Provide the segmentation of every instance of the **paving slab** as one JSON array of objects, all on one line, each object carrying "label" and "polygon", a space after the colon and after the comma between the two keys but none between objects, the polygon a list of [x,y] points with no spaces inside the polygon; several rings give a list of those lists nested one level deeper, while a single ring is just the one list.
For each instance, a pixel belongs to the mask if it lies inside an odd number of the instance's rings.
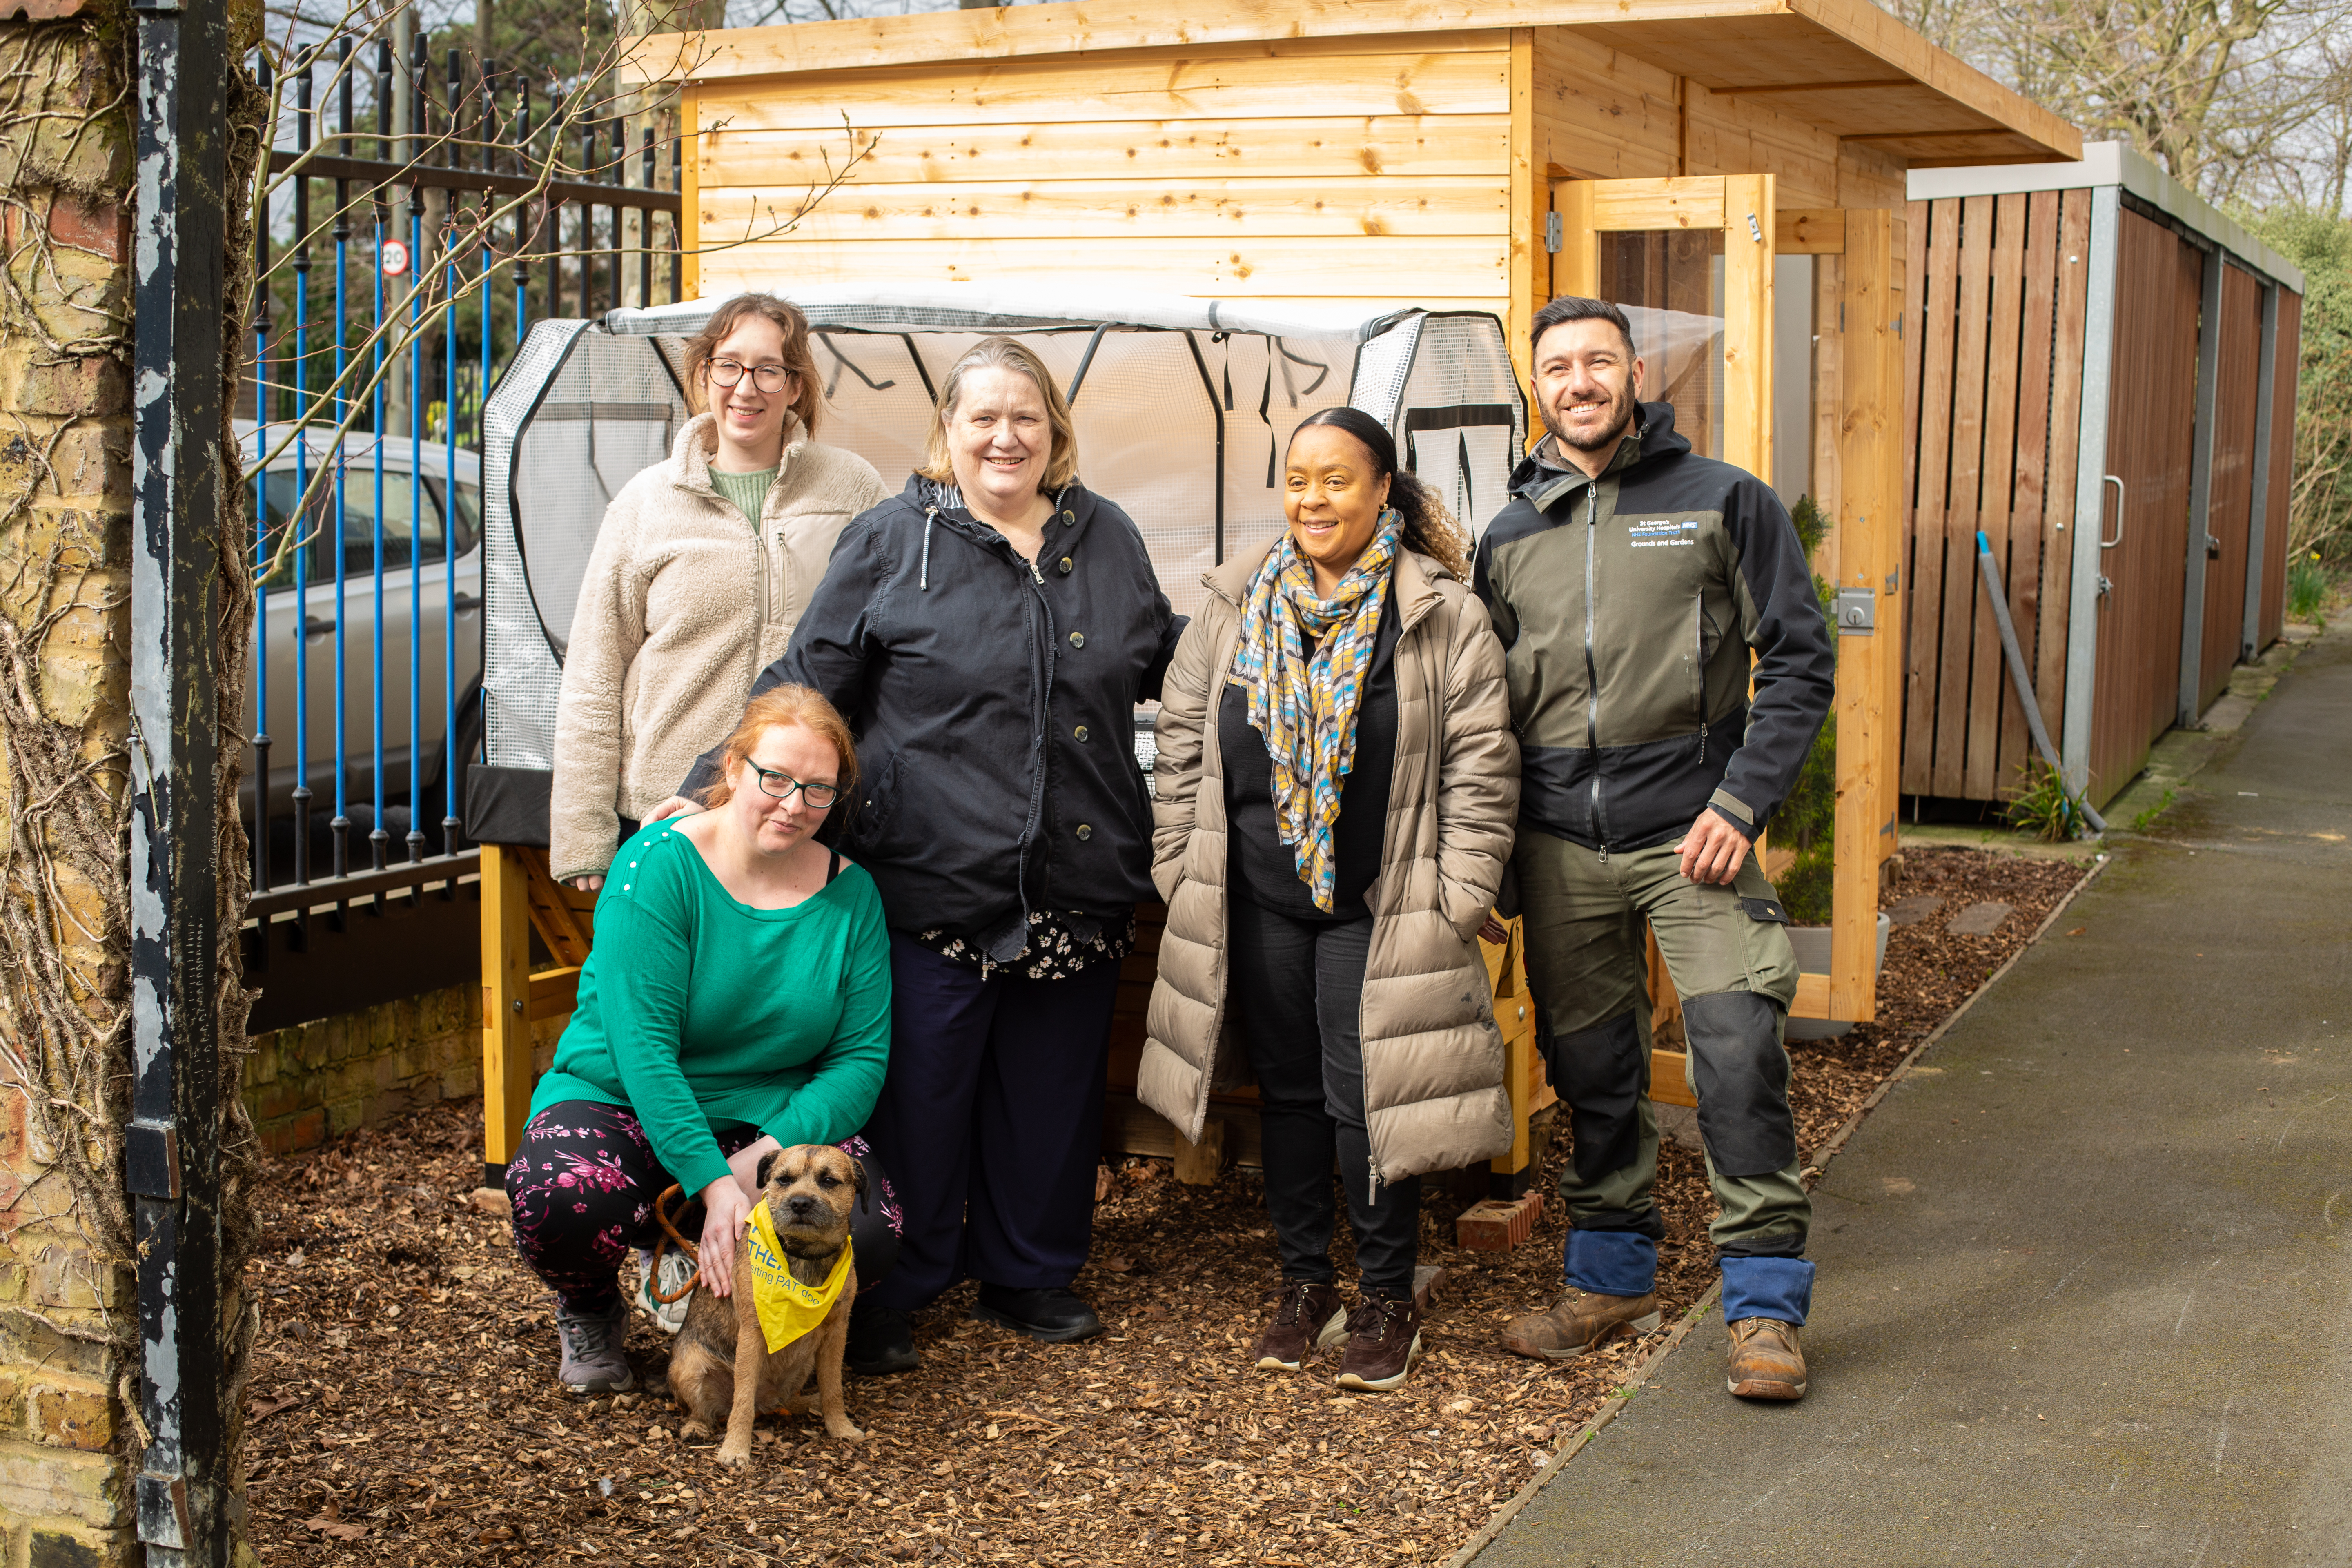
[{"label": "paving slab", "polygon": [[2352,635],[2314,643],[2147,837],[2122,841],[2105,872],[1879,1105],[1817,1188],[1811,1397],[1792,1406],[1743,1405],[1724,1391],[1719,1324],[1704,1325],[1475,1559],[1478,1568],[1910,1564],[2342,1564],[2352,1561]]}]

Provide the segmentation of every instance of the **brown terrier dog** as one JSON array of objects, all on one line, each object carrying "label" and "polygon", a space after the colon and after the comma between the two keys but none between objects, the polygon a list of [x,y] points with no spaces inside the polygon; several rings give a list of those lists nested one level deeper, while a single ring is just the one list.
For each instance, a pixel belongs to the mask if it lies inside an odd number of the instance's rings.
[{"label": "brown terrier dog", "polygon": [[[805,1413],[817,1402],[803,1392],[814,1371],[826,1429],[835,1438],[855,1443],[866,1435],[845,1416],[843,1400],[843,1358],[850,1311],[857,1289],[854,1257],[838,1294],[818,1326],[770,1353],[755,1301],[750,1226],[737,1243],[731,1297],[722,1300],[698,1285],[672,1352],[667,1381],[673,1394],[692,1415],[681,1435],[709,1436],[726,1429],[718,1458],[731,1467],[749,1465],[755,1416],[760,1411]],[[853,1205],[866,1192],[866,1174],[859,1162],[832,1144],[803,1144],[768,1155],[758,1167],[759,1204],[766,1207],[795,1281],[814,1289],[824,1285],[849,1239]]]}]

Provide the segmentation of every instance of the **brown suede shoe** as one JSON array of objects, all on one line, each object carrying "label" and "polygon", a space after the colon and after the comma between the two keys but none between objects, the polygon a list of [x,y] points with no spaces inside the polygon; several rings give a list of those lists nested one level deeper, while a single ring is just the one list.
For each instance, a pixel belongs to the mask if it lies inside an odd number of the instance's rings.
[{"label": "brown suede shoe", "polygon": [[1283,1284],[1274,1317],[1260,1330],[1255,1345],[1255,1364],[1259,1370],[1298,1371],[1308,1353],[1327,1348],[1345,1336],[1347,1314],[1339,1294],[1332,1283],[1305,1280],[1286,1280]]},{"label": "brown suede shoe", "polygon": [[1348,1342],[1336,1384],[1344,1389],[1367,1392],[1388,1392],[1402,1386],[1422,1352],[1421,1315],[1411,1296],[1366,1293],[1347,1317]]},{"label": "brown suede shoe", "polygon": [[1660,1327],[1662,1320],[1654,1292],[1631,1297],[1594,1293],[1570,1287],[1551,1311],[1524,1316],[1512,1321],[1504,1331],[1503,1345],[1513,1352],[1537,1359],[1562,1360],[1580,1355],[1614,1337],[1622,1327],[1646,1333]]},{"label": "brown suede shoe", "polygon": [[1807,1392],[1807,1370],[1795,1325],[1768,1318],[1748,1318],[1728,1323],[1727,1387],[1734,1395],[1761,1400],[1796,1401]]}]

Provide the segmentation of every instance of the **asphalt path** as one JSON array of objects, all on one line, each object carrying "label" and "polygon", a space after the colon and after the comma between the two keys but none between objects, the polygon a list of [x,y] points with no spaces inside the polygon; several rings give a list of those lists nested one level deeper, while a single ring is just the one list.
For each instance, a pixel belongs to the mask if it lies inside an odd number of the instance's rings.
[{"label": "asphalt path", "polygon": [[2352,1563],[2352,635],[2315,642],[2147,837],[2122,838],[2104,873],[1885,1099],[1817,1187],[1810,1397],[1793,1406],[1745,1405],[1725,1391],[1720,1321],[1699,1324],[1618,1416],[1475,1558],[1477,1568],[1991,1563],[2068,1567]]}]

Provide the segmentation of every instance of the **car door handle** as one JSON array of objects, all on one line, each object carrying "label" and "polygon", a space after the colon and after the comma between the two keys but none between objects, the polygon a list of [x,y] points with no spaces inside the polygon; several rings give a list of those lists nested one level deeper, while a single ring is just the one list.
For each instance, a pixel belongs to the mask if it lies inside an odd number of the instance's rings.
[{"label": "car door handle", "polygon": [[483,600],[481,595],[461,592],[455,596],[454,603],[455,609],[460,614],[482,607]]},{"label": "car door handle", "polygon": [[337,622],[314,616],[305,616],[302,630],[306,638],[312,638],[328,635],[335,631]]}]

